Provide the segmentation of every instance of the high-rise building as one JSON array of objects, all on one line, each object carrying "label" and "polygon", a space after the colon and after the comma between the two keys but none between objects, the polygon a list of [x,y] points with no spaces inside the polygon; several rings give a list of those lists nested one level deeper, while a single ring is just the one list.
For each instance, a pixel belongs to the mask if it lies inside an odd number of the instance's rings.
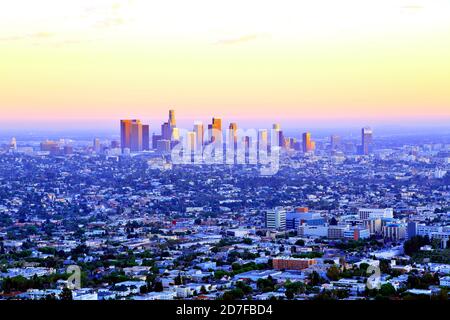
[{"label": "high-rise building", "polygon": [[407,239],[411,239],[413,237],[417,235],[417,229],[418,223],[414,221],[409,221],[407,224]]},{"label": "high-rise building", "polygon": [[12,151],[16,151],[17,149],[17,142],[15,137],[13,137],[10,142],[10,150]]},{"label": "high-rise building", "polygon": [[142,125],[142,149],[146,151],[150,150],[150,142],[149,125]]},{"label": "high-rise building", "polygon": [[172,132],[170,127],[169,122],[164,122],[161,126],[161,133],[162,139],[166,140],[170,140],[171,138]]},{"label": "high-rise building", "polygon": [[371,218],[363,220],[363,226],[369,230],[370,234],[374,235],[379,234],[381,234],[382,228],[382,220],[379,218]]},{"label": "high-rise building", "polygon": [[171,129],[171,139],[169,140],[174,141],[176,142],[180,140],[179,128],[173,127]]},{"label": "high-rise building", "polygon": [[252,137],[248,136],[244,136],[246,137],[243,137],[243,142],[244,146],[245,154],[249,154],[250,150],[250,146],[252,145],[253,141],[252,142]]},{"label": "high-rise building", "polygon": [[121,145],[122,151],[126,148],[133,152],[142,151],[142,142],[143,140],[142,125],[141,121],[137,119],[131,120],[120,120],[121,128]]},{"label": "high-rise building", "polygon": [[100,140],[97,138],[96,137],[93,141],[93,149],[96,153],[100,153],[101,149]]},{"label": "high-rise building", "polygon": [[315,147],[315,143],[312,141],[311,140],[311,133],[307,132],[304,132],[302,136],[303,142],[302,140],[303,146],[303,152],[309,152],[314,151]]},{"label": "high-rise building", "polygon": [[157,143],[158,141],[163,139],[162,135],[158,135],[154,134],[152,136],[152,149],[156,150],[157,148]]},{"label": "high-rise building", "polygon": [[237,146],[237,139],[238,139],[237,135],[237,131],[238,127],[237,128],[237,123],[230,123],[229,127],[229,131],[228,140],[229,138],[228,144],[228,148],[231,148],[231,150],[235,150]]},{"label": "high-rise building", "polygon": [[197,150],[201,151],[203,147],[204,143],[204,128],[203,123],[199,122],[195,122],[194,125],[193,131],[195,132],[196,136],[196,144]]},{"label": "high-rise building", "polygon": [[142,124],[140,120],[134,120],[133,121],[132,120],[131,131],[130,151],[135,152],[143,151],[142,150],[142,146],[143,146],[142,142],[143,132],[142,128]]},{"label": "high-rise building", "polygon": [[258,130],[258,137],[257,144],[258,150],[265,150],[267,153],[268,139],[268,133],[267,129],[262,129]]},{"label": "high-rise building", "polygon": [[196,133],[193,131],[188,131],[186,134],[186,149],[188,153],[194,153],[196,149]]},{"label": "high-rise building", "polygon": [[269,229],[273,229],[284,230],[286,227],[286,213],[285,209],[277,208],[272,210],[268,210],[265,215],[265,227]]},{"label": "high-rise building", "polygon": [[176,127],[175,110],[171,109],[173,110],[169,110],[169,124],[171,128],[172,128]]},{"label": "high-rise building", "polygon": [[208,128],[207,126],[208,132],[208,137],[207,141],[210,142],[214,141],[213,140],[213,126],[212,124],[208,124]]},{"label": "high-rise building", "polygon": [[330,138],[331,150],[335,150],[339,149],[341,141],[340,136],[336,135],[331,135]]},{"label": "high-rise building", "polygon": [[284,141],[283,146],[284,148],[289,149],[291,148],[291,139],[288,137],[284,137]]},{"label": "high-rise building", "polygon": [[221,143],[222,141],[222,122],[220,118],[212,118],[211,131],[211,142]]},{"label": "high-rise building", "polygon": [[57,142],[49,140],[47,140],[40,143],[40,150],[46,152],[56,153],[59,152],[59,145]]},{"label": "high-rise building", "polygon": [[130,149],[131,147],[131,132],[132,120],[120,120],[121,130],[121,147],[123,151],[126,148]]},{"label": "high-rise building", "polygon": [[407,238],[406,237],[406,226],[402,224],[394,223],[390,223],[382,227],[382,234],[384,238],[387,238],[396,241]]},{"label": "high-rise building", "polygon": [[301,143],[295,138],[290,138],[289,144],[291,149],[293,149],[297,151],[300,151],[301,149]]},{"label": "high-rise building", "polygon": [[170,140],[162,139],[157,141],[157,148],[156,148],[159,153],[166,153],[170,152],[171,148],[171,144]]},{"label": "high-rise building", "polygon": [[361,131],[361,139],[362,143],[361,147],[360,154],[364,155],[368,155],[371,153],[372,149],[373,132],[371,128],[369,127],[363,127]]},{"label": "high-rise building", "polygon": [[283,147],[284,145],[284,135],[282,130],[281,129],[281,125],[277,123],[276,123],[272,125],[273,133],[274,135],[275,133],[275,137],[274,138],[278,139],[278,146]]}]

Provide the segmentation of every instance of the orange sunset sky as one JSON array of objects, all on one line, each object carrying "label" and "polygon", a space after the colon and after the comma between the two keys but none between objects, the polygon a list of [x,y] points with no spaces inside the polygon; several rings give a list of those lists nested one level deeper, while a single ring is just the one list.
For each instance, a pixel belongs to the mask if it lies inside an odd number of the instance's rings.
[{"label": "orange sunset sky", "polygon": [[0,123],[11,123],[19,119],[26,121],[78,121],[98,119],[111,120],[134,117],[146,119],[166,117],[168,108],[177,109],[177,118],[208,118],[212,116],[234,119],[271,119],[352,120],[445,121],[450,118],[450,0],[317,0],[313,1],[289,0],[229,0],[225,1],[203,0],[156,1],[142,0],[38,0],[0,0]]}]

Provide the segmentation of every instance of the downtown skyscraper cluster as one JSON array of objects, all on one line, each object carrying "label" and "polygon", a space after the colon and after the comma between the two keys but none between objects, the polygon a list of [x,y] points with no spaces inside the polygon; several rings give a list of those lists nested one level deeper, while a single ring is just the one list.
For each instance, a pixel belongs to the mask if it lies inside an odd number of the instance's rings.
[{"label": "downtown skyscraper cluster", "polygon": [[[236,122],[231,122],[228,127],[228,131],[224,132],[222,119],[217,117],[213,117],[210,123],[205,127],[203,123],[198,121],[194,122],[192,130],[188,131],[178,128],[174,109],[169,110],[168,120],[161,124],[161,129],[159,134],[153,133],[150,138],[150,128],[148,124],[144,124],[138,119],[120,121],[121,131],[121,147],[122,151],[138,152],[142,151],[155,150],[160,153],[169,153],[178,143],[183,142],[186,150],[192,153],[201,153],[206,145],[213,144],[217,147],[226,145],[226,152],[236,152],[238,145],[243,145],[246,151],[255,143],[259,151],[260,146],[264,146],[270,150],[270,147],[276,146],[282,149],[300,151],[304,153],[313,153],[316,149],[316,144],[310,132],[302,132],[300,141],[293,137],[286,137],[279,123],[274,123],[271,130],[265,129],[258,129],[254,135],[248,134],[248,131],[240,130]],[[372,151],[373,130],[369,127],[364,127],[361,131],[361,145],[357,147],[359,155],[369,155]],[[336,135],[331,135],[330,140],[332,150],[336,150],[340,144],[340,137]]]},{"label": "downtown skyscraper cluster", "polygon": [[121,147],[123,152],[126,149],[128,149],[132,152],[137,152],[151,149],[150,148],[149,141],[149,125],[143,124],[139,119],[135,119],[131,120],[120,120],[121,132]]}]

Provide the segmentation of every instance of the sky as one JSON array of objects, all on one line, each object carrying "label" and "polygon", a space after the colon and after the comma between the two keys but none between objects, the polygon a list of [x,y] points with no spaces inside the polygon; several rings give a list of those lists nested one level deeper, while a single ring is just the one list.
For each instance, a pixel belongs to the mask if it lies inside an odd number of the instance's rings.
[{"label": "sky", "polygon": [[31,123],[37,126],[67,126],[73,124],[91,126],[115,123],[122,118],[140,118],[158,126],[171,108],[176,109],[178,120],[185,121],[209,119],[213,116],[248,123],[273,122],[331,124],[411,123],[448,124],[450,117],[450,0],[318,0],[312,1],[290,0],[170,0],[160,1],[138,0],[0,0],[0,126],[15,127]]}]

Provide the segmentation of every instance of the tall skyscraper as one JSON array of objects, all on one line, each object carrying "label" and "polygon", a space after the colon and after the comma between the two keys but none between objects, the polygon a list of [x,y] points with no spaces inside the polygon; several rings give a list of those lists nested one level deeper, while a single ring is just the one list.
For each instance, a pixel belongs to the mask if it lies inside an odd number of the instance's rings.
[{"label": "tall skyscraper", "polygon": [[171,139],[169,140],[174,141],[179,141],[180,139],[179,128],[173,127],[171,132]]},{"label": "tall skyscraper", "polygon": [[237,132],[238,126],[237,128],[237,123],[230,123],[229,128],[229,134],[228,139],[229,139],[228,143],[229,145],[228,147],[232,149],[230,150],[234,150],[236,148],[237,144]]},{"label": "tall skyscraper", "polygon": [[171,109],[173,110],[169,110],[169,124],[171,128],[172,128],[176,127],[175,110]]},{"label": "tall skyscraper", "polygon": [[171,145],[170,140],[162,139],[157,141],[157,152],[162,153],[166,153],[170,152],[171,148]]},{"label": "tall skyscraper", "polygon": [[93,149],[96,153],[100,153],[101,149],[100,140],[97,138],[96,137],[93,141]]},{"label": "tall skyscraper", "polygon": [[193,131],[188,131],[186,134],[186,148],[188,153],[192,154],[195,152],[196,148],[196,133]]},{"label": "tall skyscraper", "polygon": [[146,151],[150,150],[150,142],[149,125],[143,125],[142,128],[142,149]]},{"label": "tall skyscraper", "polygon": [[303,132],[302,138],[303,148],[303,152],[309,152],[313,151],[315,147],[315,143],[312,141],[311,140],[311,133],[307,132],[305,132],[304,134]]},{"label": "tall skyscraper", "polygon": [[250,157],[250,148],[252,144],[255,141],[252,141],[252,137],[248,136],[244,136],[246,137],[243,137],[244,150],[246,159],[245,158],[246,163],[249,163]]},{"label": "tall skyscraper", "polygon": [[332,135],[330,136],[331,150],[335,150],[339,149],[341,141],[340,136],[336,135]]},{"label": "tall skyscraper", "polygon": [[162,135],[158,135],[154,134],[152,136],[152,149],[156,150],[157,148],[157,143],[158,141],[163,139]]},{"label": "tall skyscraper", "polygon": [[130,149],[131,147],[131,130],[132,120],[120,120],[121,130],[121,147],[122,151],[126,148]]},{"label": "tall skyscraper", "polygon": [[212,142],[213,140],[213,126],[212,124],[208,124],[208,142]]},{"label": "tall skyscraper", "polygon": [[361,131],[361,137],[362,143],[360,152],[362,155],[366,155],[370,154],[372,147],[373,136],[373,132],[371,128],[369,127],[363,127]]},{"label": "tall skyscraper", "polygon": [[281,129],[281,125],[277,123],[276,123],[272,125],[273,133],[277,136],[274,138],[278,139],[278,146],[283,147],[284,145],[284,135],[282,130]]},{"label": "tall skyscraper", "polygon": [[13,137],[10,142],[10,150],[12,151],[16,151],[17,149],[17,142],[15,137]]},{"label": "tall skyscraper", "polygon": [[220,143],[222,142],[222,122],[220,118],[212,118],[211,133],[211,142],[215,142]]},{"label": "tall skyscraper", "polygon": [[287,149],[290,149],[291,147],[291,139],[288,137],[284,137],[283,147]]},{"label": "tall skyscraper", "polygon": [[179,131],[176,127],[175,110],[171,109],[170,111],[169,109],[169,118],[168,123],[169,129],[169,140],[171,140],[173,142],[178,142],[180,139],[179,135]]},{"label": "tall skyscraper", "polygon": [[143,132],[142,128],[142,124],[140,120],[134,120],[132,121],[131,130],[131,140],[130,151],[135,152],[143,151],[142,150],[142,146],[143,146],[142,142]]},{"label": "tall skyscraper", "polygon": [[258,138],[257,142],[258,150],[261,148],[265,150],[267,150],[268,142],[268,133],[267,129],[261,129],[259,130],[258,131]]},{"label": "tall skyscraper", "polygon": [[137,152],[142,150],[142,125],[141,121],[137,119],[131,120],[120,120],[121,126],[121,144],[122,152],[126,147],[132,151]]},{"label": "tall skyscraper", "polygon": [[164,122],[161,126],[161,135],[163,140],[170,140],[172,134],[170,126],[168,122]]},{"label": "tall skyscraper", "polygon": [[195,122],[194,125],[193,131],[195,132],[196,136],[196,146],[197,150],[201,151],[203,147],[204,143],[204,128],[203,123],[199,122]]}]

